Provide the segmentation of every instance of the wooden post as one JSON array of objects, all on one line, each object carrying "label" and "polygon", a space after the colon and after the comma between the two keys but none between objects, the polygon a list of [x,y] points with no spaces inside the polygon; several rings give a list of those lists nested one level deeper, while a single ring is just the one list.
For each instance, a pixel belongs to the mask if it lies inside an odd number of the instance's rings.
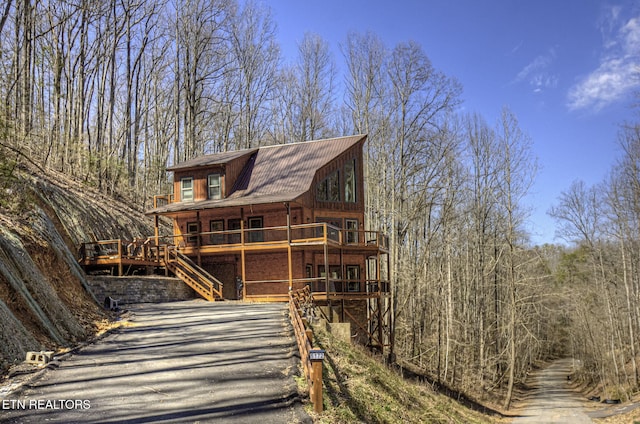
[{"label": "wooden post", "polygon": [[293,273],[292,266],[293,268],[292,259],[292,248],[290,243],[289,242],[288,249],[288,283],[289,285],[288,290],[290,291],[292,290],[293,278]]},{"label": "wooden post", "polygon": [[330,296],[330,281],[329,264],[328,247],[327,236],[328,228],[326,222],[324,225],[324,255],[325,277],[325,286],[326,297],[328,309],[328,314],[329,322],[332,323],[333,321],[333,311],[332,304]]},{"label": "wooden post", "polygon": [[311,399],[314,406],[314,412],[319,413],[323,412],[323,390],[322,386],[323,382],[323,361],[325,354],[325,350],[313,349],[308,353],[312,364],[312,376]]},{"label": "wooden post", "polygon": [[154,221],[155,227],[154,231],[155,241],[156,247],[159,247],[159,217],[156,213],[154,216]]},{"label": "wooden post", "polygon": [[121,276],[123,275],[123,271],[122,254],[122,240],[118,239],[117,244],[118,242],[118,275]]},{"label": "wooden post", "polygon": [[292,292],[293,274],[292,254],[291,237],[291,228],[290,207],[290,203],[285,203],[287,211],[287,232],[288,246],[287,250],[288,258],[288,280],[289,285],[288,290]]},{"label": "wooden post", "polygon": [[242,301],[246,298],[247,285],[246,280],[246,275],[245,252],[245,240],[244,235],[245,237],[244,224],[244,211],[242,207],[240,210],[241,220],[240,219],[241,238],[241,267],[242,289]]},{"label": "wooden post", "polygon": [[201,257],[201,230],[200,215],[200,211],[196,211],[197,230],[198,232],[196,240],[197,252],[197,265],[201,267],[202,266]]}]

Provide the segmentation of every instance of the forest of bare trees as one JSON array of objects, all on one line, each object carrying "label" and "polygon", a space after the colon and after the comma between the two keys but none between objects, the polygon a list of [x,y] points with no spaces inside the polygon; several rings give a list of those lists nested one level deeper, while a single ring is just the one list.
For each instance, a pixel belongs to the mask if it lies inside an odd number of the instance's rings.
[{"label": "forest of bare trees", "polygon": [[537,361],[567,355],[583,360],[582,379],[622,398],[638,387],[640,310],[640,125],[627,123],[621,130],[620,143],[623,153],[609,179],[592,188],[578,181],[564,192],[550,212],[557,220],[560,234],[569,245],[532,247],[527,230],[528,209],[525,202],[538,168],[531,141],[511,110],[503,108],[496,123],[487,123],[480,114],[461,115],[462,86],[435,68],[420,45],[408,41],[389,47],[374,33],[350,33],[335,52],[318,34],[301,34],[296,60],[284,62],[277,42],[278,30],[269,9],[260,2],[228,0],[7,0],[0,10],[0,159],[29,160],[41,167],[66,173],[78,181],[148,209],[152,196],[169,191],[166,167],[201,154],[359,133],[369,134],[365,147],[368,226],[390,234],[395,324],[395,354],[427,370],[441,383],[471,394],[499,393],[508,409],[514,387]]}]

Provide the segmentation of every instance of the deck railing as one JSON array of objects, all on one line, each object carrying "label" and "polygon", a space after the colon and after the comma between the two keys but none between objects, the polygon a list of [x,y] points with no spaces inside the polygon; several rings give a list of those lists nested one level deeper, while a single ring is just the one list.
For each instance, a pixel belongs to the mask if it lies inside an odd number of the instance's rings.
[{"label": "deck railing", "polygon": [[388,237],[379,231],[347,230],[336,227],[326,223],[315,223],[290,226],[283,226],[259,228],[249,228],[233,230],[185,233],[168,237],[173,238],[173,243],[180,247],[225,247],[243,245],[257,246],[261,245],[291,244],[295,246],[308,245],[327,245],[358,248],[359,247],[377,248],[386,252],[389,246]]},{"label": "deck railing", "polygon": [[[115,265],[120,267],[120,275],[126,266],[161,266],[168,248],[176,248],[180,252],[194,257],[200,249],[208,254],[214,253],[224,254],[230,251],[244,249],[258,249],[274,246],[278,248],[286,248],[290,237],[292,246],[325,245],[336,246],[347,241],[353,241],[346,246],[363,246],[359,243],[369,239],[369,247],[374,239],[369,237],[376,236],[375,242],[387,240],[377,232],[359,231],[357,239],[349,239],[343,236],[344,231],[323,222],[322,224],[308,224],[292,227],[277,227],[257,229],[234,230],[159,237],[156,242],[155,237],[142,238],[131,241],[120,239],[83,243],[80,248],[79,262],[87,266],[105,265]],[[349,279],[331,274],[328,278],[323,276],[313,278],[273,280],[252,280],[244,281],[246,299],[270,297],[274,300],[286,301],[288,289],[298,289],[308,286],[314,296],[352,298],[375,297],[389,293],[389,282],[383,278],[367,280],[363,279]],[[259,291],[253,289],[259,286]]]},{"label": "deck railing", "polygon": [[[244,250],[257,251],[264,249],[287,249],[314,246],[318,249],[336,247],[346,249],[365,249],[372,254],[386,251],[388,240],[384,234],[376,231],[348,230],[341,229],[326,223],[316,223],[301,225],[204,232],[157,237],[139,238],[130,241],[119,239],[83,243],[80,248],[80,262],[86,266],[118,266],[120,276],[125,271],[125,267],[161,266],[167,249],[175,246],[178,252],[193,257],[201,255],[238,253]],[[314,296],[334,297],[359,299],[377,297],[389,293],[389,282],[384,279],[384,269],[381,278],[367,280],[355,278],[348,279],[334,274],[313,278],[260,281],[244,281],[245,292],[244,296],[248,299],[269,299],[286,301],[289,289],[298,289],[308,286]],[[260,290],[252,290],[260,285]]]},{"label": "deck railing", "polygon": [[162,256],[162,252],[163,246],[157,246],[151,237],[146,239],[136,239],[132,240],[118,239],[82,243],[80,247],[80,259],[90,261],[116,259],[125,259],[145,261],[158,261]]},{"label": "deck railing", "polygon": [[[294,279],[291,282],[291,289],[294,290],[308,289],[313,297],[317,299],[337,298],[342,299],[361,299],[383,297],[389,294],[390,285],[388,281],[384,280],[359,280],[329,279],[328,285],[325,277],[318,277],[314,278]],[[250,300],[255,299],[270,299],[274,301],[287,301],[288,297],[287,293],[290,283],[288,279],[280,279],[278,280],[249,280],[244,282],[246,299]]]},{"label": "deck railing", "polygon": [[[258,228],[247,228],[240,230],[233,230],[187,233],[160,237],[160,247],[164,244],[173,245],[180,247],[230,247],[242,245],[249,245],[257,247],[263,245],[286,244],[290,243],[295,246],[328,244],[333,246],[354,247],[376,247],[383,251],[388,251],[388,237],[379,231],[346,230],[324,223],[300,225]],[[115,257],[144,259],[151,258],[158,258],[158,247],[154,235],[146,238],[137,238],[133,240],[117,239],[82,243],[80,249],[82,258],[111,258]]]},{"label": "deck railing", "polygon": [[165,206],[169,204],[174,203],[174,195],[172,194],[168,194],[166,195],[154,195],[153,206],[155,208]]}]

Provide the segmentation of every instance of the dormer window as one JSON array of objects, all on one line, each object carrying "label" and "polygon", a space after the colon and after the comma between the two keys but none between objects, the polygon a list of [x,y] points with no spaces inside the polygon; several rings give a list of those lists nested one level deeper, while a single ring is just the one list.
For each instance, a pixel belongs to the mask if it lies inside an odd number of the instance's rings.
[{"label": "dormer window", "polygon": [[213,200],[222,198],[221,191],[221,186],[220,182],[221,182],[220,174],[209,174],[208,177],[208,198]]},{"label": "dormer window", "polygon": [[193,201],[194,197],[193,196],[193,178],[191,177],[183,177],[185,178],[181,178],[181,201],[184,202],[189,201]]}]

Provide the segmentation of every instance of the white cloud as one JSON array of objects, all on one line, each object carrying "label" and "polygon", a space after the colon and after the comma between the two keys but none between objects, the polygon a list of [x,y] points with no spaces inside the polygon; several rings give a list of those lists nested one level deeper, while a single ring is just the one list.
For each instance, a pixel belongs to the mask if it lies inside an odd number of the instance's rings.
[{"label": "white cloud", "polygon": [[621,32],[623,37],[624,45],[624,49],[625,53],[630,54],[638,54],[640,51],[640,19],[636,18],[632,18],[622,27]]},{"label": "white cloud", "polygon": [[534,93],[538,93],[547,88],[556,88],[558,81],[558,77],[550,73],[549,70],[556,57],[555,48],[551,48],[546,54],[540,55],[524,67],[517,75],[513,83],[527,82],[532,88]]},{"label": "white cloud", "polygon": [[573,110],[581,110],[590,109],[597,111],[606,106],[625,98],[630,93],[640,86],[640,20],[636,17],[628,20],[622,25],[618,24],[617,28],[612,28],[614,22],[618,22],[620,10],[615,9],[611,11],[611,19],[607,20],[607,26],[614,32],[612,37],[603,34],[605,50],[598,67],[580,80],[577,84],[570,88],[568,95],[568,109]]},{"label": "white cloud", "polygon": [[597,111],[608,105],[613,103],[624,97],[639,85],[640,81],[637,75],[639,71],[638,64],[622,58],[604,60],[598,68],[583,79],[569,91],[568,100],[568,105],[570,110],[588,109],[591,108]]}]

